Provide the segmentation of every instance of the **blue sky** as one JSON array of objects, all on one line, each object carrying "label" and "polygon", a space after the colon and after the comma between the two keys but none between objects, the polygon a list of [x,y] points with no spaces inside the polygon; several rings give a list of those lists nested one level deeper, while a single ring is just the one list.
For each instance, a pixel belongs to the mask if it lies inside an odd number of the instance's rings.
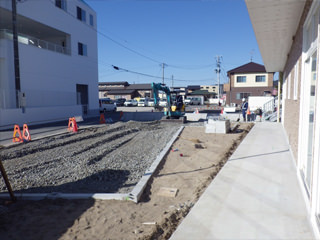
[{"label": "blue sky", "polygon": [[[211,85],[217,83],[217,76],[215,72],[216,64],[216,56],[222,56],[221,67],[221,83],[227,82],[226,71],[250,62],[251,56],[254,62],[263,64],[244,0],[168,0],[164,1],[144,0],[110,0],[106,1],[98,0],[87,0],[88,4],[97,12],[98,36],[99,82],[112,81],[127,81],[131,83],[141,83],[162,82],[162,70],[161,63],[167,64],[164,70],[165,83],[172,86],[172,74],[174,86],[200,85]],[[111,65],[135,72],[160,77],[155,78],[113,69]]]}]

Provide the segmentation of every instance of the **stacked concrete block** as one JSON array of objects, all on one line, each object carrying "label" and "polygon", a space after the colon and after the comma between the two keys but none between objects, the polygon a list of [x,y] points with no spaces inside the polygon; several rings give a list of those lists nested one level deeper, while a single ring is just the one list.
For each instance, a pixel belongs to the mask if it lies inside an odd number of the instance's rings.
[{"label": "stacked concrete block", "polygon": [[207,123],[205,125],[205,133],[221,133],[225,134],[229,132],[230,132],[230,120],[219,120],[209,119]]}]

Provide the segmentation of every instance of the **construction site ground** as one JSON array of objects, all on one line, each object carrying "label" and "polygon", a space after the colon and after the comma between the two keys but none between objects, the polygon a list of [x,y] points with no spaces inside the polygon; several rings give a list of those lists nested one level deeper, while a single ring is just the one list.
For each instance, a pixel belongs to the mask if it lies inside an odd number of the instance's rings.
[{"label": "construction site ground", "polygon": [[[144,192],[141,200],[137,204],[131,201],[105,200],[65,200],[61,199],[34,201],[26,201],[20,200],[15,203],[3,202],[0,209],[0,239],[124,239],[168,239],[179,224],[245,136],[253,125],[249,123],[241,123],[236,133],[223,134],[205,133],[205,126],[198,126],[186,125],[182,133],[178,138],[152,178]],[[115,144],[109,149],[105,149],[101,140],[83,136],[83,140],[90,141],[84,147],[78,142],[80,148],[68,152],[66,147],[75,144],[71,137],[65,142],[68,136],[48,141],[43,144],[55,144],[66,151],[60,151],[58,146],[54,149],[61,156],[55,161],[73,160],[73,156],[83,156],[88,158],[88,163],[95,168],[98,173],[89,173],[80,166],[71,170],[70,176],[60,174],[60,180],[65,181],[70,177],[72,184],[55,182],[53,187],[63,191],[62,184],[69,191],[80,187],[85,191],[92,191],[96,182],[101,191],[105,190],[102,183],[122,178],[109,188],[114,192],[129,191],[131,186],[137,181],[137,176],[143,174],[143,167],[147,168],[149,163],[142,167],[137,159],[144,159],[143,154],[151,152],[146,159],[152,158],[162,147],[153,149],[153,144],[167,141],[178,126],[163,127],[160,123],[154,122],[145,124],[126,123],[115,125],[115,131],[110,131],[105,135],[100,132],[102,128],[96,129],[95,133],[99,133],[109,142],[115,140]],[[28,177],[21,174],[25,174],[38,166],[28,167],[21,162],[22,169],[18,170],[8,164],[11,159],[17,167],[20,157],[19,152],[4,150],[8,160],[4,161],[5,168],[10,170],[8,175],[14,183],[13,188],[21,182],[27,182]],[[101,162],[107,163],[108,159],[112,159],[113,164],[119,168],[111,171],[104,170],[101,174]],[[139,156],[129,167],[140,171],[134,171],[134,177],[130,177],[130,171],[125,163],[129,161],[126,156]],[[40,184],[35,181],[31,189],[41,190],[44,184],[50,185],[47,181]],[[45,155],[47,159],[52,153],[40,155],[47,150],[39,144],[40,149],[39,158]],[[19,190],[29,192],[30,187],[22,184]],[[55,167],[46,169],[47,174],[53,174]],[[140,146],[132,144],[138,140],[144,143]],[[116,165],[118,159],[122,160],[123,165]],[[24,150],[29,154],[34,154],[33,150]],[[47,167],[54,162],[48,159]],[[73,168],[71,163],[63,168]],[[101,149],[94,149],[96,142]],[[154,141],[147,138],[153,136]],[[20,177],[21,181],[13,180]],[[82,173],[77,177],[77,171]],[[14,175],[15,170],[20,174]],[[82,182],[81,177],[87,180]]]}]

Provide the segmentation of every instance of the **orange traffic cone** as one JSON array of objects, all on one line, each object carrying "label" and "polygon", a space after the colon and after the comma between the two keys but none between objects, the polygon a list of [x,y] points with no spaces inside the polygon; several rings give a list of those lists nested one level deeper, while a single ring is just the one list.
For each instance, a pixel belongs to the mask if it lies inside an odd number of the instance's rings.
[{"label": "orange traffic cone", "polygon": [[70,131],[77,132],[78,130],[76,121],[74,117],[70,118],[69,117],[68,131]]},{"label": "orange traffic cone", "polygon": [[199,111],[197,107],[195,113],[198,114],[199,114]]},{"label": "orange traffic cone", "polygon": [[101,113],[100,116],[100,124],[106,123],[105,118],[103,113]]},{"label": "orange traffic cone", "polygon": [[124,114],[122,110],[120,113],[120,120],[124,120],[123,119]]},{"label": "orange traffic cone", "polygon": [[13,141],[14,142],[23,142],[22,133],[21,135],[20,127],[18,125],[14,125]]},{"label": "orange traffic cone", "polygon": [[22,136],[25,141],[31,141],[31,138],[27,124],[24,124],[23,127],[23,131]]},{"label": "orange traffic cone", "polygon": [[221,114],[225,113],[224,112],[224,108],[221,108]]}]

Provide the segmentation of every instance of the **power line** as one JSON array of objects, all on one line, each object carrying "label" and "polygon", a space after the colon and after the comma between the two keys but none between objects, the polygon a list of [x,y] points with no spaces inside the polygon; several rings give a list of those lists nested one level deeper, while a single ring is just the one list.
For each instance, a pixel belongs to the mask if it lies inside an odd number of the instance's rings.
[{"label": "power line", "polygon": [[114,43],[134,53],[149,60],[157,63],[162,64],[162,62],[156,60],[145,55],[138,52],[137,51],[125,46],[126,45],[124,45],[120,43],[103,33],[97,30],[96,31],[96,32],[108,39]]},{"label": "power line", "polygon": [[[112,65],[112,66],[115,70],[120,71],[131,73],[143,76],[151,77],[152,78],[168,80],[172,80],[171,78],[163,77],[156,76],[144,73],[133,71],[116,66]],[[188,79],[190,80],[182,79],[176,79],[176,78],[173,80],[178,81],[184,81],[189,82],[193,81],[197,82],[198,81],[205,81],[212,80],[212,78],[204,79],[192,80]]]}]

